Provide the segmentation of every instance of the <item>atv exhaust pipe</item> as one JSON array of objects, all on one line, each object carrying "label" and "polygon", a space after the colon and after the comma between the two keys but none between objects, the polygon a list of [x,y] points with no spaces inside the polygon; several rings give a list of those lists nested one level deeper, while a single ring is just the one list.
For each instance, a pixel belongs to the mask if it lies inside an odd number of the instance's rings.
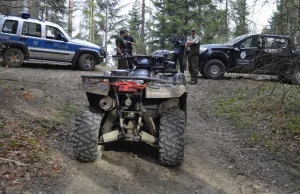
[{"label": "atv exhaust pipe", "polygon": [[116,101],[108,96],[105,97],[100,100],[100,104],[99,102],[101,108],[106,111],[113,109],[116,105]]}]

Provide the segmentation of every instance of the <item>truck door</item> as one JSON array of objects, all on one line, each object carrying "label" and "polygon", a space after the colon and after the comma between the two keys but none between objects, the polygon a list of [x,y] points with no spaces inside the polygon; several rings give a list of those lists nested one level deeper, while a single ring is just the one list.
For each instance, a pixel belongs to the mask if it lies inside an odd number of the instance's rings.
[{"label": "truck door", "polygon": [[63,34],[59,29],[54,26],[48,25],[45,26],[46,32],[46,38],[44,48],[45,46],[45,54],[44,59],[46,60],[61,61],[68,62],[72,61],[72,56],[73,58],[74,52],[69,51],[71,45],[64,39]]},{"label": "truck door", "polygon": [[262,63],[260,64],[260,68],[264,70],[266,74],[276,74],[281,72],[285,72],[289,67],[289,62],[291,55],[291,50],[290,45],[288,39],[287,39],[283,37],[265,36],[262,40],[262,48],[263,52],[262,59]]},{"label": "truck door", "polygon": [[236,64],[236,68],[235,72],[246,73],[253,73],[255,70],[256,63],[260,60],[259,54],[260,56],[259,41],[259,35],[253,35],[239,42],[234,49],[234,61]]},{"label": "truck door", "polygon": [[20,41],[25,43],[28,47],[28,48],[30,59],[43,59],[43,51],[44,41],[42,37],[42,33],[41,24],[32,22],[25,22],[24,20],[23,24],[22,31],[20,38]]}]

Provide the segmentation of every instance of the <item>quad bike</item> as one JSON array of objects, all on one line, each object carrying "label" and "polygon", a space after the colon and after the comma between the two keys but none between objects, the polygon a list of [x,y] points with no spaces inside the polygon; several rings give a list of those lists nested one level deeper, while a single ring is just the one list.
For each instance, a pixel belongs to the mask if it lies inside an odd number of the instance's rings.
[{"label": "quad bike", "polygon": [[88,109],[78,115],[76,119],[75,128],[72,139],[74,154],[77,160],[84,162],[94,162],[101,156],[103,150],[98,149],[98,145],[105,146],[106,143],[114,141],[141,141],[158,148],[160,163],[167,166],[175,166],[181,164],[184,159],[184,135],[186,126],[187,92],[185,88],[185,82],[184,75],[177,72],[174,68],[174,63],[159,55],[150,56],[144,55],[134,55],[136,56],[124,55],[125,60],[131,60],[135,65],[134,70],[115,70],[107,72],[102,76],[82,76],[84,90],[86,93],[89,103]]}]

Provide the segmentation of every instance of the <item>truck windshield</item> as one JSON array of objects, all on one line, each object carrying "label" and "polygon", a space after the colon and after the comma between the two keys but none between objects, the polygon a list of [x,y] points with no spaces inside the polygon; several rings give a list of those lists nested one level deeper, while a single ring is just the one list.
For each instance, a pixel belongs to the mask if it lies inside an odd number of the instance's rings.
[{"label": "truck windshield", "polygon": [[225,44],[230,45],[234,44],[245,38],[249,36],[247,33],[246,35],[242,35],[230,40],[231,41],[226,42]]}]

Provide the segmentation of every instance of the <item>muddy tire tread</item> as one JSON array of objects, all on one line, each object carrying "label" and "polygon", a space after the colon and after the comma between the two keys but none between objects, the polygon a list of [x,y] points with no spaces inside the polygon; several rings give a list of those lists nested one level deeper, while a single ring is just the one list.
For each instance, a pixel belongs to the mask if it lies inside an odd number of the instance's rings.
[{"label": "muddy tire tread", "polygon": [[159,160],[161,164],[168,166],[177,166],[181,164],[183,162],[184,158],[184,143],[185,121],[185,113],[181,110],[168,110],[162,114],[160,121],[159,142]]},{"label": "muddy tire tread", "polygon": [[74,131],[72,137],[72,144],[75,158],[79,161],[84,162],[92,162],[96,161],[99,157],[100,154],[98,148],[98,142],[99,132],[101,120],[101,116],[92,112],[88,110],[85,110],[78,115],[75,121],[75,126]]}]

